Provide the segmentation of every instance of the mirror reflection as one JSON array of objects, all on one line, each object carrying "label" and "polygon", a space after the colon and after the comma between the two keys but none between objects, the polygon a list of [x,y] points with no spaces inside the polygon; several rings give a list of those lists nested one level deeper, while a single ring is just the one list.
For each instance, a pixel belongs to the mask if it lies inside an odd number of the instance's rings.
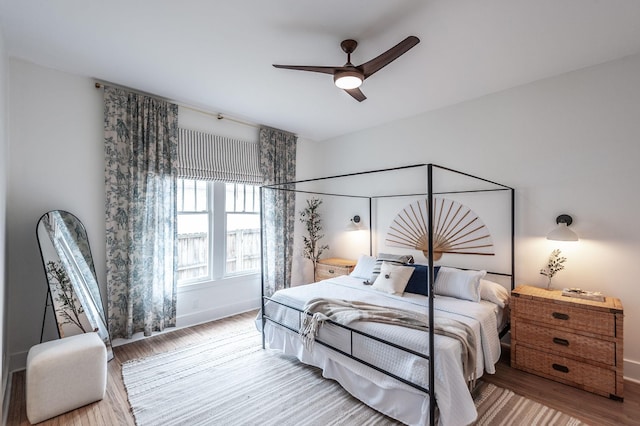
[{"label": "mirror reflection", "polygon": [[45,213],[40,219],[37,226],[37,235],[48,285],[47,305],[53,308],[60,338],[77,334],[95,331],[105,343],[109,360],[113,357],[104,308],[101,297],[89,244],[85,227],[77,217],[66,211],[56,210]]}]

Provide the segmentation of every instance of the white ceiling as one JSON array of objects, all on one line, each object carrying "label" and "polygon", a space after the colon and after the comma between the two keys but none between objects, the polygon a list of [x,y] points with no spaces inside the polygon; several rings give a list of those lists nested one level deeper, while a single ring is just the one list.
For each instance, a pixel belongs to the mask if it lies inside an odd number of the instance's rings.
[{"label": "white ceiling", "polygon": [[[640,52],[640,0],[232,0],[115,0],[103,1],[71,0],[0,0],[0,20],[9,54],[48,67],[95,78],[150,93],[210,111],[295,132],[299,136],[318,141],[432,110],[554,75],[619,58]],[[369,99],[359,103],[333,85],[331,75],[275,69],[273,63],[304,65],[343,65],[347,58],[338,45],[343,39],[354,38],[360,43],[351,60],[355,65],[366,62],[410,35],[418,36],[422,42],[400,58],[365,81],[361,89]]]}]

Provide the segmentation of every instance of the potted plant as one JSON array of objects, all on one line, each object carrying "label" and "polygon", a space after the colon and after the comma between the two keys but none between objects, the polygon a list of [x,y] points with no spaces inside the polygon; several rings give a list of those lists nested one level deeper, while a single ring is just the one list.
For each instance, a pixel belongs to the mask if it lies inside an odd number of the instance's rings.
[{"label": "potted plant", "polygon": [[303,256],[313,262],[313,277],[316,282],[316,266],[319,259],[323,252],[330,248],[327,244],[322,245],[318,242],[325,236],[322,233],[322,225],[320,215],[318,210],[320,205],[322,204],[322,200],[317,198],[306,199],[306,207],[300,211],[300,220],[305,226],[307,235],[303,236]]},{"label": "potted plant", "polygon": [[567,260],[566,257],[561,256],[561,252],[559,249],[555,249],[549,256],[548,263],[546,267],[540,270],[540,274],[546,276],[548,279],[547,285],[547,289],[550,289],[552,277],[558,272],[564,268],[564,262]]}]

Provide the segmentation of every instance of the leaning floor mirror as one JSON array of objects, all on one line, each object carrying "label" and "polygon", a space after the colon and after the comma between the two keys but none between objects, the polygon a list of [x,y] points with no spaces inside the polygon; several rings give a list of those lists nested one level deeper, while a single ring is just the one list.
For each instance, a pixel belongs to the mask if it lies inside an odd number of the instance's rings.
[{"label": "leaning floor mirror", "polygon": [[55,317],[60,338],[87,332],[97,332],[106,345],[109,360],[113,358],[113,352],[106,322],[106,317],[85,227],[77,217],[66,211],[56,210],[45,213],[40,219],[37,225],[37,236],[48,285],[47,297],[43,322],[43,331],[48,307],[52,307]]}]

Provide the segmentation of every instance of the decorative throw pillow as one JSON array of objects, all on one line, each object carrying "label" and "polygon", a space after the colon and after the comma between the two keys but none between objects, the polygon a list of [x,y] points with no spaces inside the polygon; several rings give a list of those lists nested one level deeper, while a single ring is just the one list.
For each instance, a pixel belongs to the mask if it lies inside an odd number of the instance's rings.
[{"label": "decorative throw pillow", "polygon": [[354,269],[350,274],[351,277],[367,280],[371,277],[374,267],[376,263],[376,258],[372,256],[364,255],[364,254],[360,256]]},{"label": "decorative throw pillow", "polygon": [[391,294],[402,294],[406,287],[410,277],[413,272],[414,268],[410,266],[398,265],[384,261],[383,260],[379,274],[371,288]]},{"label": "decorative throw pillow", "polygon": [[413,264],[414,260],[412,255],[400,255],[383,253],[379,253],[372,273],[369,279],[369,283],[374,283],[380,272],[382,262],[386,262],[398,265],[403,265],[407,263]]},{"label": "decorative throw pillow", "polygon": [[[428,296],[428,273],[429,267],[426,265],[414,264],[413,267],[415,268],[413,272],[405,289],[405,292],[410,293],[419,294],[423,295]],[[438,271],[439,273],[440,266],[434,266],[434,280],[437,279]]]},{"label": "decorative throw pillow", "polygon": [[491,302],[503,308],[509,304],[510,299],[510,295],[508,290],[501,285],[497,283],[490,281],[481,279],[479,289],[480,287],[480,296],[482,300],[486,300]]},{"label": "decorative throw pillow", "polygon": [[463,270],[447,267],[441,267],[434,285],[434,290],[436,294],[453,297],[476,302],[480,302],[480,294],[479,290],[480,280],[486,275],[486,271]]}]

